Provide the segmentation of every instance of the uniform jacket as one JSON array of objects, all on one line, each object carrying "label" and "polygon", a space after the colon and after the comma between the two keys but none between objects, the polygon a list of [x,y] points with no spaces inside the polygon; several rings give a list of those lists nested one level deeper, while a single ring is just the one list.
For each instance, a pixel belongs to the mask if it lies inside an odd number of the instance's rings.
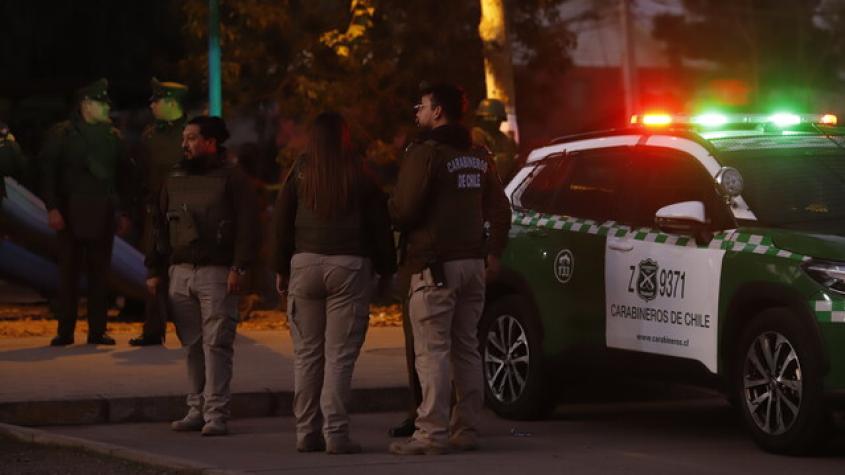
[{"label": "uniform jacket", "polygon": [[[430,262],[483,257],[488,254],[500,256],[505,248],[511,217],[510,207],[492,160],[486,150],[472,147],[469,132],[460,125],[446,125],[430,131],[409,147],[400,165],[399,177],[389,202],[390,216],[405,235],[406,246],[404,268],[416,273]],[[490,225],[489,237],[485,238],[485,221]]]},{"label": "uniform jacket", "polygon": [[153,203],[157,201],[164,182],[168,175],[184,156],[181,144],[183,130],[188,119],[184,116],[172,122],[156,120],[145,128],[142,133],[140,143],[136,152],[136,158],[139,168],[144,172],[143,195],[148,202]]},{"label": "uniform jacket", "polygon": [[115,208],[121,211],[130,198],[128,183],[134,178],[134,171],[127,155],[125,146],[118,130],[108,124],[88,124],[77,113],[69,120],[58,124],[49,131],[38,160],[42,170],[42,189],[43,199],[48,210],[57,209],[61,211],[71,230],[77,237],[92,237],[100,235],[105,231],[112,232],[109,228]]},{"label": "uniform jacket", "polygon": [[512,139],[498,129],[491,130],[480,126],[475,126],[471,132],[472,140],[474,145],[487,148],[492,153],[500,180],[505,184],[513,175],[517,159],[517,149],[516,145]]},{"label": "uniform jacket", "polygon": [[247,176],[239,166],[225,162],[223,152],[217,156],[201,157],[178,164],[164,182],[153,220],[154,236],[152,245],[148,248],[146,262],[150,276],[164,275],[169,264],[181,264],[231,266],[246,268],[256,259],[259,242],[258,210],[256,196]]},{"label": "uniform jacket", "polygon": [[21,181],[25,172],[26,164],[26,159],[19,145],[13,139],[9,138],[0,137],[0,199],[6,196],[4,177],[11,177],[19,181]]},{"label": "uniform jacket", "polygon": [[275,270],[284,276],[289,276],[291,258],[295,253],[306,252],[328,255],[353,255],[371,258],[374,269],[380,276],[388,276],[396,272],[396,255],[386,202],[387,198],[367,173],[363,174],[357,194],[352,198],[350,207],[345,214],[328,219],[321,217],[305,206],[300,198],[301,182],[302,177],[299,171],[306,157],[301,157],[292,169],[277,197],[274,213],[275,239]]}]

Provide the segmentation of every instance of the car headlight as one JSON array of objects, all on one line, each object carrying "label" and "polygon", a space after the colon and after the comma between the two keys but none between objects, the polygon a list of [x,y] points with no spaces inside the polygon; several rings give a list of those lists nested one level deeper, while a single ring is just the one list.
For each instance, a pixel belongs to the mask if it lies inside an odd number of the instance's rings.
[{"label": "car headlight", "polygon": [[804,265],[804,269],[807,274],[822,285],[829,289],[839,293],[845,294],[845,263],[820,261],[813,260],[808,262]]}]

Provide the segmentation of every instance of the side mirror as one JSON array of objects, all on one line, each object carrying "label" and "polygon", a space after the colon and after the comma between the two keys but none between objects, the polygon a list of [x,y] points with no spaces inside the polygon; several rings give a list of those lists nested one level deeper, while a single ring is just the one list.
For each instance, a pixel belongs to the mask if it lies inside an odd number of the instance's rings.
[{"label": "side mirror", "polygon": [[703,245],[709,243],[713,235],[706,230],[707,221],[704,203],[699,201],[688,201],[669,205],[659,209],[655,215],[655,222],[659,229],[669,233],[687,235],[693,236],[698,244]]}]

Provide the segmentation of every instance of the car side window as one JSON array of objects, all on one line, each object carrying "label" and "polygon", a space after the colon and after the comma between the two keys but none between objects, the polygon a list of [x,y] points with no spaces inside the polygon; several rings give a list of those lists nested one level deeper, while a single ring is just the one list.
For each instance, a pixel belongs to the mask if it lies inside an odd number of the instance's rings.
[{"label": "car side window", "polygon": [[644,149],[633,152],[631,164],[631,171],[626,178],[626,183],[620,196],[620,203],[624,203],[624,210],[622,221],[635,226],[654,227],[656,211],[665,206],[686,201],[700,201],[704,203],[706,215],[710,221],[712,229],[726,229],[731,227],[732,218],[728,209],[716,191],[713,179],[710,175],[695,158],[681,153],[659,150]]},{"label": "car side window", "polygon": [[519,205],[524,208],[544,213],[555,213],[553,203],[555,194],[560,190],[567,178],[571,163],[566,155],[557,153],[542,160],[523,186],[524,190],[517,189],[515,194],[519,195]]},{"label": "car side window", "polygon": [[616,196],[627,165],[627,160],[624,153],[616,150],[597,150],[571,154],[571,170],[567,180],[553,198],[552,206],[555,213],[575,217],[600,221],[616,219]]}]

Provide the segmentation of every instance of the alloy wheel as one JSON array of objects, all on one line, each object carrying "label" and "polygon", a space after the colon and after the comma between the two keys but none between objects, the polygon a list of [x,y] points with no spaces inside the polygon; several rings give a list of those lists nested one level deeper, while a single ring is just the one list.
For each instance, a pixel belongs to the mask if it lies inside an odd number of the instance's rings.
[{"label": "alloy wheel", "polygon": [[492,323],[486,339],[484,351],[485,375],[486,383],[494,397],[500,402],[508,404],[517,400],[523,394],[528,382],[530,359],[530,353],[526,330],[515,316],[505,314],[497,317]]},{"label": "alloy wheel", "polygon": [[758,429],[769,435],[780,435],[790,429],[798,418],[802,400],[804,382],[802,378],[801,363],[793,345],[781,333],[770,331],[759,335],[753,341],[747,351],[743,368],[743,384],[746,407]]}]

